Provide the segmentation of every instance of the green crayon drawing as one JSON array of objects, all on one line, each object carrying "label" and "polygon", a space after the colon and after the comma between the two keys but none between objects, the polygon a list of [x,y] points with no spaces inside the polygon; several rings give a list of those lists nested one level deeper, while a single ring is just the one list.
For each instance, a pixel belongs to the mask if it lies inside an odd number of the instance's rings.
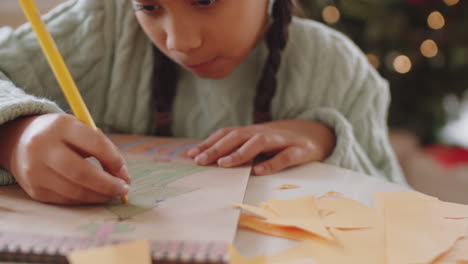
[{"label": "green crayon drawing", "polygon": [[92,223],[83,225],[78,227],[79,231],[90,235],[96,239],[105,240],[109,238],[114,234],[119,233],[126,233],[134,231],[135,227],[131,225],[124,223],[114,223],[110,222],[108,223]]},{"label": "green crayon drawing", "polygon": [[128,195],[129,199],[129,204],[123,204],[117,200],[106,206],[108,210],[117,216],[120,221],[126,220],[152,209],[156,207],[158,203],[170,198],[194,191],[196,189],[190,188],[170,187],[169,184],[187,176],[202,171],[206,168],[189,164],[170,162],[165,163],[150,161],[133,161],[128,163],[129,172],[132,178],[132,184]]}]

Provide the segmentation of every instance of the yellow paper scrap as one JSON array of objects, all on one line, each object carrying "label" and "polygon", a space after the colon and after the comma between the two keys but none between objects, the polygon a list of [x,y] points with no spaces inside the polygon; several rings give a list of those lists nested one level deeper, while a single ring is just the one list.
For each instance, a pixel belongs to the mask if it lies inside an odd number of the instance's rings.
[{"label": "yellow paper scrap", "polygon": [[369,228],[363,229],[348,230],[332,229],[331,232],[333,234],[340,246],[344,248],[349,255],[349,261],[345,263],[368,264],[381,264],[385,263],[384,228],[383,224]]},{"label": "yellow paper scrap", "polygon": [[301,241],[298,245],[267,259],[267,264],[276,264],[305,263],[318,263],[322,264],[335,263],[364,264],[384,263],[389,264],[414,263],[451,264],[468,264],[468,206],[443,202],[436,198],[415,192],[391,192],[375,194],[375,201],[378,209],[373,209],[349,198],[337,197],[338,193],[331,192],[321,197],[308,196],[287,200],[279,200],[272,198],[258,207],[243,205],[241,207],[263,218],[242,214],[239,222],[240,226],[266,234]]},{"label": "yellow paper scrap", "polygon": [[327,239],[333,239],[320,218],[316,204],[316,200],[314,196],[307,196],[289,200],[279,200],[271,198],[268,203],[260,204],[261,207],[257,207],[246,205],[238,205],[238,207],[265,218],[265,222],[275,225],[286,227],[296,227]]},{"label": "yellow paper scrap", "polygon": [[278,217],[278,214],[275,213],[265,208],[257,207],[249,205],[241,204],[235,204],[236,207],[243,209],[256,215],[262,217],[266,219],[271,218]]},{"label": "yellow paper scrap", "polygon": [[266,263],[266,257],[264,256],[260,256],[250,259],[248,259],[241,255],[234,246],[230,245],[228,250],[229,256],[229,264],[262,264]]},{"label": "yellow paper scrap", "polygon": [[435,264],[448,264],[459,263],[463,263],[464,261],[468,263],[468,237],[464,237],[456,241],[455,245],[446,253],[439,257],[434,263]]},{"label": "yellow paper scrap", "polygon": [[276,218],[270,218],[265,221],[269,223],[275,225],[287,227],[295,227],[303,230],[312,234],[314,234],[326,239],[332,240],[334,238],[325,227],[321,219],[311,218],[282,218],[278,217]]},{"label": "yellow paper scrap", "polygon": [[319,199],[333,197],[338,197],[343,196],[343,194],[339,192],[331,191],[330,191],[325,194],[317,198]]},{"label": "yellow paper scrap", "polygon": [[130,263],[135,264],[151,264],[151,253],[149,243],[146,239],[141,241],[135,241],[117,245],[72,252],[66,257],[71,264],[89,264],[93,263],[100,264],[126,264]]},{"label": "yellow paper scrap", "polygon": [[350,258],[350,254],[342,248],[330,242],[307,241],[298,244],[286,250],[268,258],[266,263],[288,263],[288,261],[295,260],[300,259],[298,260],[310,259],[309,263],[326,264],[332,264],[343,263],[350,264],[353,262],[349,262]]},{"label": "yellow paper scrap", "polygon": [[241,214],[239,220],[239,226],[261,233],[268,235],[294,240],[300,241],[304,241],[314,239],[322,239],[317,236],[309,233],[297,228],[291,227],[283,227],[275,225],[270,224],[261,219],[254,216],[245,214]]},{"label": "yellow paper scrap", "polygon": [[442,214],[445,218],[456,219],[468,219],[468,205],[458,204],[446,202],[441,202],[441,208]]},{"label": "yellow paper scrap", "polygon": [[467,228],[467,221],[446,219],[441,215],[440,202],[436,200],[423,200],[403,201],[395,199],[385,200],[385,227],[387,254],[387,264],[416,263],[430,263],[452,247],[457,240],[464,235]]},{"label": "yellow paper scrap", "polygon": [[267,264],[315,264],[317,263],[310,258],[300,258],[298,259],[291,259],[283,261],[268,261]]},{"label": "yellow paper scrap", "polygon": [[296,185],[290,184],[284,184],[282,185],[277,187],[278,190],[287,190],[300,188],[301,187]]},{"label": "yellow paper scrap", "polygon": [[319,215],[317,207],[317,202],[315,196],[305,196],[297,198],[288,200],[279,200],[272,198],[269,199],[268,204],[270,207],[282,217],[295,218],[295,217],[302,218],[314,218],[319,219]]},{"label": "yellow paper scrap", "polygon": [[437,198],[423,194],[418,192],[410,191],[403,191],[399,192],[379,192],[374,194],[374,197],[376,209],[381,210],[385,207],[385,201],[390,200],[408,201],[417,200],[431,200],[438,201],[438,198]]},{"label": "yellow paper scrap", "polygon": [[373,227],[377,224],[377,218],[378,212],[374,209],[366,206],[354,200],[347,198],[326,198],[322,199],[318,199],[317,201],[319,209],[323,211],[324,210],[332,211],[334,212],[323,216],[324,225],[327,227],[331,227],[347,229],[353,229]]}]

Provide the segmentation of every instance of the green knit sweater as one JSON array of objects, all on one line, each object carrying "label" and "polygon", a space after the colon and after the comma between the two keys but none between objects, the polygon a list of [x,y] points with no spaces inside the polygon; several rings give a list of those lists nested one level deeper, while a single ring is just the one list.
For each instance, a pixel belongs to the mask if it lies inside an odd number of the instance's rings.
[{"label": "green knit sweater", "polygon": [[[290,37],[278,75],[277,93],[272,102],[272,116],[274,120],[297,119],[320,121],[334,129],[337,136],[336,148],[326,163],[357,171],[396,182],[406,183],[388,140],[388,129],[386,124],[389,99],[388,83],[370,66],[361,51],[345,36],[317,22],[295,18],[290,28]],[[108,133],[154,134],[155,128],[152,100],[152,79],[154,60],[152,45],[136,21],[130,0],[72,0],[61,5],[44,17],[98,126]],[[253,100],[256,85],[268,52],[264,41],[260,41],[245,61],[229,76],[222,80],[202,79],[189,72],[183,70],[178,85],[174,108],[173,129],[175,136],[201,138],[220,128],[232,126],[244,126],[252,123]],[[26,24],[16,30],[0,28],[0,125],[22,116],[64,111],[70,112],[68,106],[39,46],[30,26]],[[15,182],[9,173],[0,169],[0,184],[7,184]]]}]

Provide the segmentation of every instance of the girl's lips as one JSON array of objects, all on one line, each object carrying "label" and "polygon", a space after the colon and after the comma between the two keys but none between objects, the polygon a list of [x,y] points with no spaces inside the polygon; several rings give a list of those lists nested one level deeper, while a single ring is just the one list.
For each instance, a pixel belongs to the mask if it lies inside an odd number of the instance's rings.
[{"label": "girl's lips", "polygon": [[186,65],[186,67],[195,72],[201,73],[210,70],[217,61],[218,58],[217,57],[213,59],[206,62],[200,63],[202,64]]}]

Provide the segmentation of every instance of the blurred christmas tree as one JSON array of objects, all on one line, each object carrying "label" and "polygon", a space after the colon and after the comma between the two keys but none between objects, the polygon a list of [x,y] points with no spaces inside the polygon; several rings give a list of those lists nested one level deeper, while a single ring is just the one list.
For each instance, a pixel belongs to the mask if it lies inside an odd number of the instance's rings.
[{"label": "blurred christmas tree", "polygon": [[454,94],[461,97],[464,91],[468,89],[468,3],[464,0],[328,0],[300,0],[304,16],[324,22],[348,35],[368,56],[369,60],[391,84],[392,102],[389,118],[389,125],[394,128],[406,128],[416,133],[425,144],[437,141],[437,134],[447,120],[443,105],[444,99],[447,95]]}]

